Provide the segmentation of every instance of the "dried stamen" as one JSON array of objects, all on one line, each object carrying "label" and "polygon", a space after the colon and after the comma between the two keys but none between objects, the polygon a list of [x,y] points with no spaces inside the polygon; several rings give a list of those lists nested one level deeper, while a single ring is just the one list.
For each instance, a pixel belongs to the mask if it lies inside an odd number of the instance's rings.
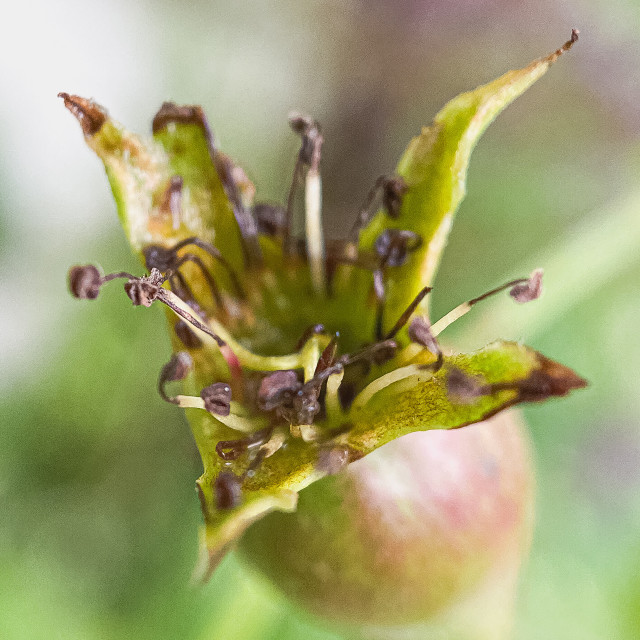
[{"label": "dried stamen", "polygon": [[226,195],[232,206],[233,211],[241,236],[243,249],[247,263],[253,266],[260,264],[262,260],[262,254],[258,240],[258,228],[252,213],[246,206],[242,196],[241,185],[250,185],[248,178],[242,169],[234,164],[229,157],[215,149],[213,156],[213,160],[224,189]]},{"label": "dried stamen", "polygon": [[214,296],[218,296],[216,283],[201,259],[192,252],[180,257],[177,252],[188,246],[195,246],[203,250],[222,265],[227,272],[237,295],[241,298],[245,298],[245,292],[234,269],[215,246],[196,237],[190,237],[181,241],[171,248],[163,247],[159,245],[148,245],[143,251],[147,268],[156,268],[164,272],[171,271],[175,272],[187,261],[192,261],[197,265],[208,282]]},{"label": "dried stamen", "polygon": [[171,397],[167,395],[165,388],[167,382],[177,381],[185,378],[189,372],[193,364],[191,356],[186,352],[182,351],[174,354],[168,362],[162,367],[159,377],[158,384],[158,390],[161,397],[166,401],[175,404],[179,404],[179,402],[175,397]]},{"label": "dried stamen", "polygon": [[94,299],[98,297],[101,285],[103,281],[99,271],[94,265],[87,265],[85,266],[75,266],[70,269],[68,279],[70,290],[73,296],[79,299]]},{"label": "dried stamen", "polygon": [[223,302],[217,283],[199,256],[192,253],[187,253],[180,256],[179,260],[176,263],[175,268],[178,269],[187,262],[190,262],[198,266],[208,285],[215,303],[219,308],[223,308]]},{"label": "dried stamen", "polygon": [[155,300],[160,298],[161,287],[165,279],[160,270],[153,268],[148,276],[130,279],[124,286],[125,291],[135,306],[140,306],[150,307]]},{"label": "dried stamen", "polygon": [[310,117],[292,113],[289,118],[290,127],[301,136],[302,142],[294,170],[294,175],[287,202],[286,218],[283,241],[283,246],[286,253],[291,254],[291,232],[293,220],[293,204],[298,183],[305,175],[305,225],[306,247],[313,285],[317,294],[323,294],[326,286],[324,237],[322,226],[321,211],[321,187],[320,168],[321,150],[323,139],[319,124]]},{"label": "dried stamen", "polygon": [[[209,412],[220,422],[226,426],[237,431],[245,433],[254,433],[265,427],[267,423],[266,418],[258,416],[249,416],[243,406],[233,401],[230,402],[230,412],[226,415],[214,411],[224,411],[224,406],[215,406],[211,407],[214,412]],[[177,395],[175,398],[179,407],[185,408],[206,410],[205,401],[202,397],[183,395]]]},{"label": "dried stamen", "polygon": [[408,258],[408,254],[418,248],[422,242],[422,238],[417,234],[408,230],[386,229],[376,238],[375,248],[380,260],[377,268],[373,273],[373,287],[377,302],[375,329],[375,335],[378,340],[382,339],[383,333],[384,307],[386,295],[386,289],[384,281],[384,271],[386,267],[398,267],[404,265]]},{"label": "dried stamen", "polygon": [[159,286],[155,294],[157,299],[172,309],[175,313],[188,322],[194,327],[210,337],[221,347],[225,345],[225,341],[208,327],[198,320],[188,311],[184,308],[187,304],[171,292]]},{"label": "dried stamen", "polygon": [[422,243],[422,239],[419,234],[409,230],[395,229],[388,228],[379,234],[375,242],[375,250],[381,260],[380,266],[398,267],[404,265],[408,258],[408,254],[418,248]]},{"label": "dried stamen", "polygon": [[290,399],[302,386],[295,371],[290,370],[286,371],[277,371],[267,376],[262,379],[258,395],[258,403],[261,410],[268,411],[275,409],[283,403],[286,399]]},{"label": "dried stamen", "polygon": [[364,227],[366,227],[378,210],[378,199],[380,196],[382,205],[389,216],[394,219],[398,217],[403,198],[408,188],[403,178],[399,176],[383,176],[378,178],[368,194],[363,204],[353,225],[349,236],[352,243],[357,244],[359,240],[360,233]]},{"label": "dried stamen", "polygon": [[401,315],[393,328],[389,331],[385,337],[386,340],[394,338],[397,333],[405,326],[409,319],[426,295],[432,291],[432,287],[424,287],[417,295],[407,308]]},{"label": "dried stamen", "polygon": [[116,278],[124,278],[133,279],[136,277],[127,272],[119,272],[100,277],[100,271],[93,265],[85,265],[83,266],[76,266],[71,268],[68,276],[69,288],[73,296],[80,299],[94,299],[98,297],[100,288],[104,284]]},{"label": "dried stamen", "polygon": [[397,341],[391,339],[386,339],[379,342],[368,345],[353,353],[340,357],[336,363],[346,366],[363,361],[371,363],[380,364],[390,359],[396,351],[398,347]]},{"label": "dried stamen", "polygon": [[438,371],[442,366],[444,359],[442,351],[432,332],[430,323],[426,317],[422,316],[417,316],[412,322],[408,331],[410,340],[413,342],[422,346],[437,357],[436,362],[429,366],[435,371]]},{"label": "dried stamen", "polygon": [[490,297],[507,289],[510,289],[510,295],[519,302],[527,302],[535,299],[540,295],[542,288],[542,270],[538,269],[533,272],[529,278],[522,278],[510,281],[500,286],[493,289],[478,297],[463,303],[448,313],[434,324],[432,328],[433,335],[437,336],[445,329],[454,322],[469,312],[474,305]]},{"label": "dried stamen", "polygon": [[225,383],[215,383],[201,390],[200,396],[204,402],[204,408],[210,413],[216,416],[224,417],[229,416],[231,409],[231,404],[232,394],[230,386]]},{"label": "dried stamen", "polygon": [[525,303],[532,301],[540,297],[542,290],[542,285],[543,269],[536,269],[531,274],[528,280],[523,283],[514,285],[509,292],[509,294],[516,302]]},{"label": "dried stamen", "polygon": [[295,371],[278,371],[263,378],[258,395],[258,403],[260,408],[265,411],[275,410],[280,417],[293,425],[311,425],[320,409],[318,399],[323,381],[334,372],[327,369],[304,384],[300,382]]}]

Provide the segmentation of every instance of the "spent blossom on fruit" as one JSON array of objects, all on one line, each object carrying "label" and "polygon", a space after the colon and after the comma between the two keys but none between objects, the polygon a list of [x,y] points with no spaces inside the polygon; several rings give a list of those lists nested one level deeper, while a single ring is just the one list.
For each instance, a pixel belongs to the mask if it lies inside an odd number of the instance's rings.
[{"label": "spent blossom on fruit", "polygon": [[[467,162],[477,139],[499,112],[533,83],[578,39],[576,33],[555,53],[452,100],[409,145],[394,172],[376,179],[344,241],[325,242],[322,221],[321,156],[325,138],[319,123],[306,115],[292,114],[288,122],[301,141],[290,190],[283,204],[256,202],[254,188],[244,171],[219,150],[201,108],[165,103],[153,119],[151,139],[129,133],[93,101],[62,92],[64,103],[80,122],[87,143],[103,161],[128,240],[148,271],[148,276],[120,272],[104,275],[93,265],[73,267],[69,274],[69,288],[76,298],[96,299],[103,285],[120,278],[133,305],[164,304],[167,310],[174,353],[160,373],[158,388],[162,398],[185,409],[205,468],[196,485],[204,517],[202,576],[206,576],[251,523],[274,509],[295,510],[298,492],[316,480],[335,473],[393,439],[414,431],[467,427],[519,402],[544,400],[584,386],[584,381],[569,369],[520,344],[500,341],[471,354],[454,354],[442,348],[437,338],[449,325],[488,297],[506,290],[517,303],[531,302],[541,294],[542,270],[511,281],[462,304],[432,324],[427,309],[432,280],[455,213],[464,195]],[[181,394],[169,392],[174,383],[181,383]]]}]

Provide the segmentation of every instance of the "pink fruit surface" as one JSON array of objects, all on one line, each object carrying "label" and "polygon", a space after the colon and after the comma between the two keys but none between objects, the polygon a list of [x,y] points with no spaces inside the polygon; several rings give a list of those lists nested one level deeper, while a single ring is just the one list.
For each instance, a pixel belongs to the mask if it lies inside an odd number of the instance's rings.
[{"label": "pink fruit surface", "polygon": [[432,620],[453,607],[461,606],[481,591],[495,591],[488,582],[499,584],[502,627],[512,605],[518,568],[528,549],[532,526],[534,482],[529,439],[517,413],[509,412],[460,430],[420,432],[404,436],[349,466],[345,471],[315,484],[301,492],[298,511],[291,514],[274,513],[249,529],[241,545],[244,557],[271,579],[285,594],[319,617],[357,625],[402,625]]}]

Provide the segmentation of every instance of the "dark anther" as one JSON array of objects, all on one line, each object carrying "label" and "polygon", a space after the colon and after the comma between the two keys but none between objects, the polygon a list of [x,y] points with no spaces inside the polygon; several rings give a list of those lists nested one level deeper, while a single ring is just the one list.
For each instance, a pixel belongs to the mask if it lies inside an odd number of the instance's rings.
[{"label": "dark anther", "polygon": [[101,129],[107,119],[107,113],[102,107],[91,100],[86,99],[79,96],[62,92],[57,95],[64,100],[65,107],[74,115],[79,122],[85,136],[93,136]]},{"label": "dark anther", "polygon": [[256,220],[258,232],[271,237],[282,235],[286,222],[286,212],[285,208],[279,205],[275,205],[266,203],[258,203],[253,208],[253,213]]},{"label": "dark anther", "polygon": [[294,113],[289,115],[289,123],[293,131],[302,137],[302,143],[298,157],[299,161],[305,166],[317,169],[320,161],[320,151],[323,139],[319,123],[310,117],[300,114]]},{"label": "dark anther", "polygon": [[543,269],[538,269],[533,271],[529,278],[521,278],[510,281],[495,288],[467,302],[470,307],[506,289],[510,289],[509,294],[517,301],[523,303],[536,299],[542,293],[542,283]]},{"label": "dark anther", "polygon": [[263,378],[258,395],[258,403],[261,410],[268,411],[275,410],[279,416],[293,424],[312,424],[315,417],[320,409],[318,398],[322,382],[328,376],[314,377],[304,386],[299,380],[295,371],[290,370],[286,371],[278,371]]},{"label": "dark anther", "polygon": [[343,381],[343,383],[338,387],[338,393],[340,404],[344,409],[348,409],[350,407],[358,393],[358,387],[354,381]]},{"label": "dark anther", "polygon": [[173,269],[177,257],[174,249],[170,249],[157,245],[148,245],[143,250],[143,254],[145,258],[145,264],[148,269],[155,268],[163,272],[166,272]]},{"label": "dark anther", "polygon": [[292,423],[297,425],[304,424],[312,424],[317,414],[320,410],[320,405],[318,401],[319,387],[307,387],[306,385],[296,393],[291,404],[291,409],[287,405],[280,407],[281,415]]},{"label": "dark anther", "polygon": [[449,397],[454,402],[462,404],[468,404],[473,402],[481,395],[486,392],[485,387],[475,378],[465,373],[460,369],[456,367],[451,367],[447,372],[445,380]]},{"label": "dark anther", "polygon": [[349,462],[349,448],[345,446],[333,446],[329,447],[320,447],[318,451],[318,457],[316,465],[318,470],[329,475],[337,474],[345,468]]},{"label": "dark anther", "polygon": [[124,286],[125,291],[135,307],[141,305],[149,308],[153,302],[158,298],[162,283],[164,282],[164,278],[158,269],[151,269],[150,275],[146,277],[130,279]]},{"label": "dark anther", "polygon": [[159,376],[158,385],[158,390],[161,397],[166,401],[172,403],[177,404],[176,399],[166,394],[165,386],[167,382],[182,380],[187,376],[193,364],[191,356],[186,352],[177,352],[162,368]]},{"label": "dark anther", "polygon": [[157,297],[158,287],[150,283],[138,280],[133,280],[127,283],[126,283],[124,287],[127,294],[135,306],[141,305],[147,307],[149,307]]},{"label": "dark anther", "polygon": [[388,215],[394,219],[398,217],[404,196],[408,189],[407,185],[403,178],[398,176],[386,177],[383,182],[383,192],[382,199],[383,205]]},{"label": "dark anther", "polygon": [[230,415],[232,394],[230,386],[226,383],[215,383],[203,389],[200,394],[201,398],[203,399],[206,410],[214,415],[226,416]]},{"label": "dark anther", "polygon": [[227,510],[238,506],[242,501],[242,494],[241,479],[232,472],[227,470],[223,470],[217,476],[214,482],[214,499],[217,510]]},{"label": "dark anther", "polygon": [[200,339],[184,320],[180,319],[174,324],[174,331],[183,344],[190,349],[197,349],[202,346],[202,342]]},{"label": "dark anther", "polygon": [[415,250],[421,245],[422,241],[421,237],[413,231],[387,228],[376,238],[375,245],[376,252],[381,259],[382,266],[397,267],[405,264],[409,253]]},{"label": "dark anther", "polygon": [[537,269],[533,271],[528,280],[519,284],[514,285],[509,291],[509,295],[515,300],[520,303],[526,303],[539,298],[542,292],[542,283],[543,269]]},{"label": "dark anther", "polygon": [[371,352],[370,358],[372,363],[378,365],[384,364],[393,358],[397,352],[398,346],[396,342],[392,340],[384,340],[376,346],[376,349]]},{"label": "dark anther", "polygon": [[307,327],[300,338],[296,344],[295,350],[299,351],[313,335],[318,335],[324,333],[325,329],[324,324],[315,324]]},{"label": "dark anther", "polygon": [[263,378],[261,382],[258,394],[258,401],[260,409],[267,411],[273,410],[287,400],[291,401],[294,395],[302,386],[298,379],[297,373],[292,370],[287,370],[283,371],[277,371]]},{"label": "dark anther", "polygon": [[400,317],[392,329],[386,334],[385,339],[391,339],[398,333],[407,322],[426,295],[432,291],[432,287],[424,287],[417,295]]},{"label": "dark anther", "polygon": [[76,266],[71,268],[68,276],[69,288],[73,296],[80,299],[94,299],[98,297],[102,280],[99,270],[93,265],[88,265],[84,266]]},{"label": "dark anther", "polygon": [[381,340],[383,337],[383,327],[384,307],[386,296],[386,290],[384,280],[384,274],[382,269],[376,269],[373,273],[373,288],[376,299],[376,312],[374,332],[376,340]]},{"label": "dark anther", "polygon": [[404,196],[408,188],[403,178],[399,176],[383,176],[378,178],[366,198],[351,229],[350,238],[352,242],[357,243],[362,229],[367,225],[378,210],[380,195],[381,197],[382,205],[389,216],[394,219],[398,217]]}]

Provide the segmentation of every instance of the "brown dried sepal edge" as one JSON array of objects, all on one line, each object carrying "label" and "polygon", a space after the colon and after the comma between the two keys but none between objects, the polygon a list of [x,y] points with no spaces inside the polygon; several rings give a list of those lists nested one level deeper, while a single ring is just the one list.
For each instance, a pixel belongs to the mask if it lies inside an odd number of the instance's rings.
[{"label": "brown dried sepal edge", "polygon": [[74,115],[79,122],[85,136],[92,136],[98,133],[108,118],[108,114],[106,110],[92,100],[69,94],[65,92],[61,92],[57,95],[64,100],[65,107]]}]

